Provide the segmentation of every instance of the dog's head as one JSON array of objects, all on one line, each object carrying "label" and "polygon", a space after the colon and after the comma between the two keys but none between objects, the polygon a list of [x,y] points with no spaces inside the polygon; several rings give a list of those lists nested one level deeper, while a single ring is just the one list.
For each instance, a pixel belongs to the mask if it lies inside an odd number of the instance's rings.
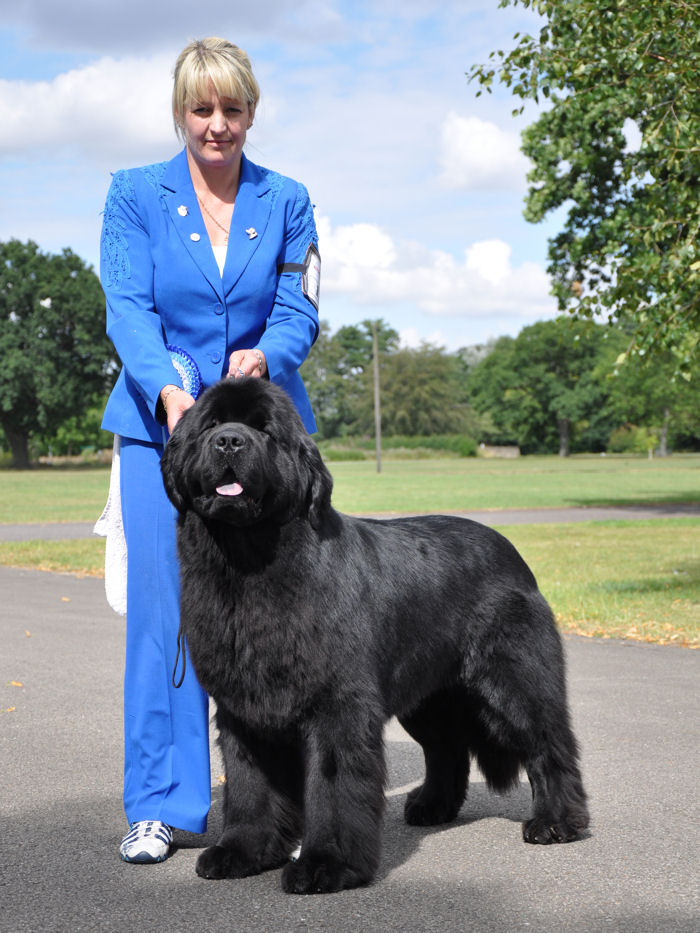
[{"label": "dog's head", "polygon": [[224,379],[207,390],[180,420],[166,446],[161,462],[161,466],[166,492],[180,514],[192,510],[203,517],[241,526],[249,526],[268,519],[282,523],[298,516],[305,517],[316,527],[330,506],[332,480],[316,446],[307,433],[291,400],[284,390],[261,378]]}]

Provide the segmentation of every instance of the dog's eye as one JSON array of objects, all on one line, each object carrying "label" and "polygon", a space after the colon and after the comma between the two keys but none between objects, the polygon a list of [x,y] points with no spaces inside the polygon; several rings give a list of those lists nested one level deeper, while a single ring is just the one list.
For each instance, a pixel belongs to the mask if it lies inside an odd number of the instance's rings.
[{"label": "dog's eye", "polygon": [[220,425],[221,423],[220,419],[214,417],[210,419],[208,423],[208,427],[209,429],[214,428]]}]

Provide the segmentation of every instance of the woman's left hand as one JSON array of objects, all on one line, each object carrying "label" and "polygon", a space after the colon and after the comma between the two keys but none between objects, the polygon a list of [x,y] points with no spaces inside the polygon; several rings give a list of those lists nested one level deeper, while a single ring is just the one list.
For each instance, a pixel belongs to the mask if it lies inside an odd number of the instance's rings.
[{"label": "woman's left hand", "polygon": [[227,374],[227,378],[237,378],[244,376],[260,377],[265,375],[267,371],[267,367],[264,354],[258,349],[241,349],[232,352],[229,359],[229,369]]}]

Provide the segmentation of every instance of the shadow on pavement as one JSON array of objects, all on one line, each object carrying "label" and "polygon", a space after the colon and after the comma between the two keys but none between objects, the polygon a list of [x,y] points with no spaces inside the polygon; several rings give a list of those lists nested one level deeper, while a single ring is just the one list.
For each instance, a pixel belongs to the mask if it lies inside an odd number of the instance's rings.
[{"label": "shadow on pavement", "polygon": [[572,931],[630,933],[695,933],[698,918],[696,797],[699,743],[697,697],[700,651],[565,636],[571,707],[593,819],[590,837],[570,845],[530,846],[523,843],[519,824],[530,813],[530,792],[526,781],[504,798],[489,794],[477,772],[467,801],[455,823],[431,829],[408,827],[403,821],[404,792],[422,777],[422,753],[393,726],[387,733],[389,780],[383,858],[377,882],[370,887],[322,897],[296,897],[281,893],[278,871],[238,881],[210,882],[197,877],[193,868],[201,847],[215,840],[221,819],[221,787],[215,785],[210,830],[205,838],[176,833],[177,850],[163,865],[132,866],[118,860],[118,843],[126,828],[121,805],[121,684],[123,660],[123,622],[105,606],[101,581],[0,568],[0,929],[5,933],[162,933],[232,933],[435,931]]}]

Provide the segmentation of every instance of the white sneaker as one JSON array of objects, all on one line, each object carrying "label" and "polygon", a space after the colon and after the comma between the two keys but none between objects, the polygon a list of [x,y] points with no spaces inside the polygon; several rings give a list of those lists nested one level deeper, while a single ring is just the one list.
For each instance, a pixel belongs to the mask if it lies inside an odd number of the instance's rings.
[{"label": "white sneaker", "polygon": [[160,821],[137,821],[130,824],[130,830],[122,841],[120,848],[120,856],[123,861],[136,863],[150,863],[161,862],[167,858],[172,840],[172,831],[168,825]]}]

